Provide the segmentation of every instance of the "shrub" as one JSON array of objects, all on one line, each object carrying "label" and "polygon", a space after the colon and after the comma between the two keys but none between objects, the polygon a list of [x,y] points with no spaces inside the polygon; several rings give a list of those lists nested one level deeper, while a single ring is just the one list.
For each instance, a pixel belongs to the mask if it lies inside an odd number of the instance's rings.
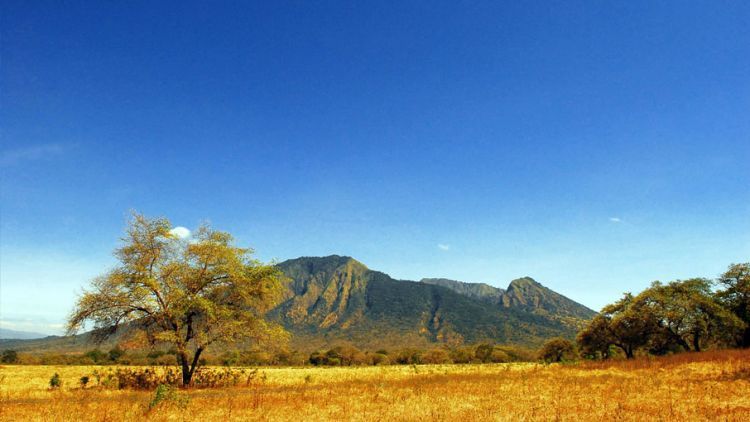
[{"label": "shrub", "polygon": [[2,363],[9,364],[13,364],[18,362],[18,355],[16,351],[14,350],[3,350],[1,357],[0,355],[0,360]]},{"label": "shrub", "polygon": [[189,402],[189,396],[183,393],[178,392],[172,385],[159,384],[156,389],[153,398],[148,406],[150,411],[157,406],[162,405],[173,404],[180,408],[185,408]]},{"label": "shrub", "polygon": [[549,363],[552,362],[560,362],[574,360],[576,356],[575,346],[570,341],[563,338],[553,338],[545,343],[539,351],[539,359]]},{"label": "shrub", "polygon": [[375,365],[387,365],[391,362],[387,354],[381,353],[379,352],[372,355],[372,364]]},{"label": "shrub", "polygon": [[89,382],[90,381],[90,377],[88,376],[84,376],[79,379],[79,383],[81,387],[81,388],[85,389]]},{"label": "shrub", "polygon": [[441,364],[450,363],[451,361],[448,351],[444,349],[440,348],[435,348],[425,353],[422,357],[422,362],[429,364]]},{"label": "shrub", "polygon": [[50,378],[49,383],[50,388],[53,389],[59,389],[62,385],[62,381],[60,376],[58,373],[54,373],[54,375]]},{"label": "shrub", "polygon": [[121,357],[122,357],[126,354],[123,350],[116,346],[116,347],[110,350],[108,354],[109,360],[115,362],[119,361]]}]

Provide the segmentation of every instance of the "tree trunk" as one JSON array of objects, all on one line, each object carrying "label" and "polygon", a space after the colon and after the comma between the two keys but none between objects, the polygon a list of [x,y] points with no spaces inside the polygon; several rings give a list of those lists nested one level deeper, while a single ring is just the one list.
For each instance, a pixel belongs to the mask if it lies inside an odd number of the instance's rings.
[{"label": "tree trunk", "polygon": [[182,371],[182,383],[183,387],[188,387],[191,381],[192,375],[188,361],[188,357],[186,352],[181,352],[179,355],[179,359]]},{"label": "tree trunk", "polygon": [[634,357],[634,352],[632,347],[627,347],[625,350],[627,360],[628,359],[633,359]]},{"label": "tree trunk", "polygon": [[695,334],[693,338],[693,343],[694,351],[699,352],[701,351],[700,342],[700,336],[697,334]]}]

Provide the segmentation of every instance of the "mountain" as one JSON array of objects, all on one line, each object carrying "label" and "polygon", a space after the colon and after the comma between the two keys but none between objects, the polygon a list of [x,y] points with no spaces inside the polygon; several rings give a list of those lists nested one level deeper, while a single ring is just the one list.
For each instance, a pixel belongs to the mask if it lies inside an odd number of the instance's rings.
[{"label": "mountain", "polygon": [[[397,280],[384,273],[372,270],[351,257],[333,255],[326,257],[304,257],[281,262],[278,266],[286,277],[282,302],[268,314],[269,318],[282,324],[292,335],[291,346],[297,350],[311,351],[346,342],[368,350],[398,347],[428,347],[435,344],[456,344],[489,341],[499,344],[537,347],[547,339],[558,336],[573,338],[583,321],[593,316],[594,312],[528,278],[515,280],[504,290],[480,283],[466,283],[445,279],[424,279],[420,281]],[[50,337],[32,340],[0,340],[0,347],[21,350],[69,352],[81,351],[94,347],[89,341],[90,333],[67,337]],[[117,335],[102,348],[113,347],[117,341]]]},{"label": "mountain", "polygon": [[293,334],[294,343],[298,346],[308,348],[322,347],[340,341],[347,341],[366,348],[388,345],[425,345],[431,343],[451,343],[487,341],[536,347],[548,338],[556,336],[573,337],[582,319],[590,318],[594,312],[538,284],[529,285],[527,281],[513,281],[507,291],[478,283],[465,283],[444,279],[425,279],[420,282],[393,279],[386,274],[368,269],[365,265],[350,257],[333,255],[328,257],[303,257],[279,263],[279,267],[289,279],[283,303],[270,314]]},{"label": "mountain", "polygon": [[574,320],[578,319],[585,320],[592,318],[596,312],[546,287],[529,277],[524,277],[512,281],[505,290],[482,283],[469,283],[453,280],[438,278],[422,278],[421,283],[431,284],[446,287],[458,293],[503,307],[517,309],[562,320]]},{"label": "mountain", "polygon": [[0,328],[0,339],[17,339],[22,340],[37,339],[47,337],[47,335],[38,333],[21,331],[11,330],[13,329]]},{"label": "mountain", "polygon": [[484,283],[470,283],[442,278],[424,278],[419,281],[422,283],[442,286],[450,289],[460,294],[476,299],[487,301],[491,303],[498,303],[505,292],[504,290]]}]

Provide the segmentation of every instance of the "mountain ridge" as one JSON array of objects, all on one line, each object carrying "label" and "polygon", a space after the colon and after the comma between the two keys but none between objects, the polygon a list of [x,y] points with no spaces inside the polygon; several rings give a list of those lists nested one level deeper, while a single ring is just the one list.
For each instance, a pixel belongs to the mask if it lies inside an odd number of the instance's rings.
[{"label": "mountain ridge", "polygon": [[[500,344],[536,347],[551,337],[564,337],[572,339],[587,317],[593,316],[594,312],[529,278],[513,280],[506,291],[481,283],[464,283],[449,279],[397,280],[382,272],[369,269],[366,265],[349,256],[332,255],[325,257],[299,257],[276,264],[286,278],[281,302],[267,314],[268,318],[283,325],[292,335],[290,347],[297,350],[311,351],[347,342],[363,349],[402,347],[429,347],[436,344],[454,345],[487,341]],[[84,350],[88,345],[89,332],[73,337],[51,337],[47,339],[4,341],[0,344],[28,350]]]}]

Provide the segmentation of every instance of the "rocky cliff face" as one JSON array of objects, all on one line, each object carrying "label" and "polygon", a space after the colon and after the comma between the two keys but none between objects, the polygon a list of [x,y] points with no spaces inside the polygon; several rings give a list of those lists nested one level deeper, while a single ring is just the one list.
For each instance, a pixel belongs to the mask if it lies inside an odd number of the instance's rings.
[{"label": "rocky cliff face", "polygon": [[572,337],[575,333],[574,324],[569,323],[588,314],[578,308],[586,308],[555,293],[530,279],[514,280],[506,291],[482,283],[465,283],[444,279],[426,279],[419,282],[394,280],[386,274],[370,270],[363,264],[349,257],[331,256],[298,258],[280,263],[279,267],[289,279],[284,301],[271,314],[282,322],[298,341],[323,345],[342,340],[350,341],[363,347],[371,347],[380,344],[399,344],[454,343],[484,341],[534,346],[553,336]]}]

